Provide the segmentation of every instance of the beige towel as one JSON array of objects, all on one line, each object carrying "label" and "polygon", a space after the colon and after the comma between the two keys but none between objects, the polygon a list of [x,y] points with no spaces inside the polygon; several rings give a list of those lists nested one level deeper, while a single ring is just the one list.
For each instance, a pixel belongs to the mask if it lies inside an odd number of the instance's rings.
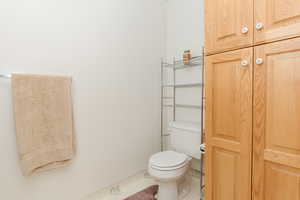
[{"label": "beige towel", "polygon": [[47,170],[64,166],[73,158],[75,152],[73,124],[72,109],[71,86],[71,77],[63,77],[39,75],[34,75],[12,74],[12,80],[13,100],[15,116],[17,143],[22,171],[25,176],[31,175],[33,173]]}]

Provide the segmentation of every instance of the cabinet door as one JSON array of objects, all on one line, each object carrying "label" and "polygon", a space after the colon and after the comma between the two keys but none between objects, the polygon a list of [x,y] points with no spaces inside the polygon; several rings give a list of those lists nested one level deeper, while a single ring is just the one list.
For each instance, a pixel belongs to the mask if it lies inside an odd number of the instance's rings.
[{"label": "cabinet door", "polygon": [[254,68],[254,120],[253,161],[253,200],[300,200],[300,38],[260,46],[255,48],[255,58],[262,58]]},{"label": "cabinet door", "polygon": [[207,178],[205,186],[206,200],[251,200],[251,183],[252,127],[252,73],[253,69],[252,60],[253,48],[249,48],[231,52],[209,56],[206,59],[205,71],[206,108],[205,128],[206,126],[206,160],[205,165]]},{"label": "cabinet door", "polygon": [[257,44],[285,39],[300,36],[300,0],[254,0],[255,4],[254,3],[255,15],[255,43]]},{"label": "cabinet door", "polygon": [[206,29],[206,42],[205,46],[206,50],[206,54],[210,54],[217,53],[249,46],[253,44],[253,0],[205,0],[206,9],[205,13]]}]

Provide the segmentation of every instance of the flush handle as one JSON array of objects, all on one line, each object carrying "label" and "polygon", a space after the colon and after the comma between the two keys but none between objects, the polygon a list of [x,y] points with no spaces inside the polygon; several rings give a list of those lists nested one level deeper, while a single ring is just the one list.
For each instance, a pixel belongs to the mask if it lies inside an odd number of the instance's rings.
[{"label": "flush handle", "polygon": [[200,145],[200,150],[201,154],[205,154],[206,144],[204,143]]}]

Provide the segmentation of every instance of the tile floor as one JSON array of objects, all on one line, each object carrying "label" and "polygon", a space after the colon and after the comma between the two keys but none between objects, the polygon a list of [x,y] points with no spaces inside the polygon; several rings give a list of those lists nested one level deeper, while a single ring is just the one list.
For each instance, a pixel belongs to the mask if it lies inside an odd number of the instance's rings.
[{"label": "tile floor", "polygon": [[[147,176],[145,172],[136,175],[120,183],[119,185],[101,190],[92,194],[87,197],[82,199],[83,200],[121,200],[134,194],[154,184],[156,184],[155,182],[151,177]],[[200,200],[200,180],[197,178],[192,178],[191,185],[191,191],[188,196],[181,200]]]}]

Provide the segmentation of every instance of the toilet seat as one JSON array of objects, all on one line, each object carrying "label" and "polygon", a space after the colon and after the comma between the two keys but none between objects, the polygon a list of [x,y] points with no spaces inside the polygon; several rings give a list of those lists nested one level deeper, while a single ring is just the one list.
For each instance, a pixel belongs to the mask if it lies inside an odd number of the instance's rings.
[{"label": "toilet seat", "polygon": [[152,168],[157,170],[164,171],[170,171],[174,170],[179,169],[185,166],[188,159],[188,156],[184,154],[173,151],[166,151],[164,152],[160,152],[152,156],[149,161]]}]

